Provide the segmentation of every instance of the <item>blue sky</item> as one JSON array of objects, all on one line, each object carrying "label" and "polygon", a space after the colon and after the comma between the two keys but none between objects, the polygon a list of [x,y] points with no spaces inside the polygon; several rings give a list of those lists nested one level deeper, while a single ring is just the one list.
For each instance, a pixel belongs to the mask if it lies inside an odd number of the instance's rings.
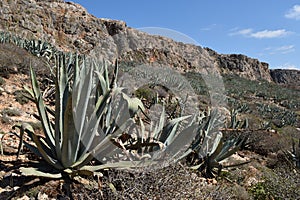
[{"label": "blue sky", "polygon": [[172,0],[154,0],[150,1],[136,0],[103,1],[87,0],[74,0],[74,2],[81,4],[92,14],[100,18],[107,18],[125,21],[129,27],[137,28],[148,27],[157,27],[174,30],[186,35],[193,39],[202,47],[208,47],[220,53],[227,54],[233,53],[244,54],[250,57],[259,59],[270,64],[270,68],[293,68],[300,69],[300,0],[245,0],[190,0],[186,1]]}]

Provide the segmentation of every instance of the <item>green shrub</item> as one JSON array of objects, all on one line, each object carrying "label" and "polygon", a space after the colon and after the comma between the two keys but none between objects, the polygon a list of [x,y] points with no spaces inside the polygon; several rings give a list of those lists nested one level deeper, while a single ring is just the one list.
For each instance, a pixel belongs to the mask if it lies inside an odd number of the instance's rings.
[{"label": "green shrub", "polygon": [[266,169],[262,169],[263,177],[262,181],[254,185],[248,190],[254,199],[261,200],[265,200],[274,199],[278,200],[285,199],[298,199],[300,194],[299,172],[296,172],[291,168],[287,165],[283,164],[283,165],[276,168],[272,170],[267,168]]},{"label": "green shrub", "polygon": [[265,184],[260,182],[261,183],[259,183],[255,185],[249,190],[255,200],[266,200],[270,199],[270,196],[266,190],[266,188]]},{"label": "green shrub", "polygon": [[27,92],[24,90],[17,90],[13,93],[15,97],[15,99],[16,101],[22,105],[23,105],[29,102],[28,98],[26,96]]},{"label": "green shrub", "polygon": [[5,80],[1,77],[0,78],[0,86],[1,86],[5,84]]},{"label": "green shrub", "polygon": [[149,101],[155,100],[156,96],[155,92],[151,89],[150,88],[145,86],[146,87],[139,88],[139,89],[135,91],[135,94],[137,97],[142,99],[143,98],[147,99]]}]

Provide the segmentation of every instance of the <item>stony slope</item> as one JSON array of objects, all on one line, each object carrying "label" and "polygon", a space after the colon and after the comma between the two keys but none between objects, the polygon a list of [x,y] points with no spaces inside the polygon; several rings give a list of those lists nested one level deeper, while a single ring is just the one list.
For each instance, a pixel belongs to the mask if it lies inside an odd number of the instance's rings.
[{"label": "stony slope", "polygon": [[[153,59],[160,64],[165,65],[170,65],[181,71],[192,71],[204,73],[208,72],[215,73],[238,74],[239,76],[254,80],[258,80],[263,79],[269,81],[277,80],[281,73],[286,74],[286,71],[279,71],[273,72],[271,76],[268,64],[243,55],[224,55],[207,48],[176,42],[170,39],[158,36],[152,36],[134,29],[127,26],[125,22],[106,19],[100,19],[88,13],[85,8],[77,4],[58,0],[39,1],[37,0],[20,0],[16,1],[4,0],[0,2],[0,31],[8,31],[16,34],[22,37],[30,39],[34,38],[47,41],[64,51],[77,51],[81,53],[93,55],[97,57],[102,56],[111,61],[120,58],[126,61],[134,60],[146,63]],[[299,74],[293,71],[289,71],[289,82],[299,85]]]},{"label": "stony slope", "polygon": [[274,82],[282,84],[286,84],[300,86],[300,71],[298,70],[291,70],[277,69],[273,69],[275,70],[271,70],[271,76],[274,81]]},{"label": "stony slope", "polygon": [[[87,13],[85,9],[76,4],[50,0],[1,0],[0,5],[0,31],[8,31],[26,38],[34,38],[49,41],[62,51],[78,51],[82,53],[97,56],[101,55],[112,62],[116,58],[129,62],[148,63],[153,60],[162,65],[170,65],[180,71],[190,80],[203,92],[206,87],[200,80],[202,75],[196,72],[204,72],[208,69],[213,72],[222,73],[228,99],[228,108],[243,108],[239,115],[239,119],[249,118],[251,141],[259,141],[251,147],[252,151],[246,150],[239,153],[242,157],[251,159],[253,163],[228,171],[224,171],[224,177],[219,180],[202,179],[196,172],[181,168],[167,168],[151,174],[138,174],[134,176],[125,173],[108,171],[100,182],[95,178],[82,179],[72,184],[72,191],[74,199],[90,198],[95,199],[109,199],[116,198],[115,194],[111,194],[111,184],[118,187],[118,195],[134,199],[158,198],[163,199],[295,199],[299,197],[300,180],[298,171],[290,170],[290,166],[281,166],[284,162],[280,150],[291,147],[290,137],[299,137],[296,127],[300,127],[300,91],[292,88],[280,87],[275,83],[299,85],[299,71],[278,70],[270,71],[267,64],[243,55],[222,55],[212,50],[176,42],[166,38],[149,35],[128,27],[124,22],[104,19],[98,19]],[[57,199],[67,198],[65,184],[60,180],[36,179],[20,176],[19,167],[31,165],[31,160],[37,159],[25,149],[20,161],[16,161],[17,137],[9,134],[14,124],[21,121],[29,122],[35,126],[37,132],[41,131],[40,124],[34,120],[33,114],[37,111],[31,102],[22,102],[23,85],[30,85],[29,76],[26,75],[29,63],[41,74],[47,74],[42,67],[43,60],[34,56],[22,49],[10,44],[0,44],[0,121],[1,133],[4,149],[4,155],[0,155],[0,199],[8,199],[13,196],[17,199],[25,199],[30,197],[40,199],[52,198]],[[206,107],[205,94],[200,99]],[[43,85],[47,85],[47,80],[40,76],[42,80]],[[262,125],[271,131],[261,130]],[[284,133],[284,137],[279,133]]]}]

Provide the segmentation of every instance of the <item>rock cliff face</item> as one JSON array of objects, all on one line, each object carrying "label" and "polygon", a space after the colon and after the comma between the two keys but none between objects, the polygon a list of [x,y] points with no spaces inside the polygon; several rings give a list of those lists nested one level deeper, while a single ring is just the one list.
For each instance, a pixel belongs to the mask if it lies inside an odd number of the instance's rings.
[{"label": "rock cliff face", "polygon": [[271,70],[271,76],[274,81],[274,82],[282,84],[286,84],[291,85],[300,86],[300,71],[298,70],[290,70],[278,69],[274,69],[276,70]]},{"label": "rock cliff face", "polygon": [[63,51],[77,51],[81,53],[93,55],[99,57],[101,56],[113,62],[116,58],[131,59],[143,56],[140,60],[145,62],[153,59],[161,64],[174,65],[179,69],[186,70],[190,68],[199,71],[204,71],[205,68],[212,72],[218,72],[218,68],[214,65],[207,51],[200,47],[176,42],[170,39],[157,36],[152,36],[126,26],[125,22],[113,20],[97,18],[87,13],[86,9],[79,5],[71,2],[64,3],[60,1],[47,1],[25,0],[11,1],[5,0],[0,3],[1,8],[0,13],[0,31],[8,31],[22,37],[30,39],[34,38],[47,41]]},{"label": "rock cliff face", "polygon": [[233,73],[253,80],[264,79],[268,81],[273,81],[267,63],[263,63],[243,55],[221,55],[210,49],[192,45],[180,43],[164,37],[150,35],[126,26],[126,22],[106,19],[100,19],[90,14],[81,5],[70,2],[65,2],[61,0],[2,0],[0,3],[0,31],[11,32],[19,36],[29,39],[38,39],[50,42],[59,49],[65,51],[77,51],[84,54],[88,54],[99,58],[103,57],[111,62],[118,58],[124,61],[133,61],[143,63],[148,63],[154,61],[162,65],[169,65],[180,71],[194,71],[204,73]]},{"label": "rock cliff face", "polygon": [[263,80],[272,81],[272,78],[270,74],[269,66],[267,63],[261,62],[256,59],[250,58],[244,55],[238,54],[219,54],[216,52],[208,48],[206,48],[206,49],[215,60],[216,61],[218,66],[222,73],[229,74],[236,74],[242,77],[247,78],[251,80]]}]

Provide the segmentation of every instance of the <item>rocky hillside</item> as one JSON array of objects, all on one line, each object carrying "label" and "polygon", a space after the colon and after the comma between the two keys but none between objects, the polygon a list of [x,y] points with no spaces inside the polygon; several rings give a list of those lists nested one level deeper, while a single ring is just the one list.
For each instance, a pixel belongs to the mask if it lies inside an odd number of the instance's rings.
[{"label": "rocky hillside", "polygon": [[11,32],[19,36],[29,39],[35,38],[49,42],[54,45],[59,49],[65,51],[76,51],[98,57],[102,56],[110,61],[112,61],[118,58],[124,61],[134,61],[143,63],[147,63],[153,60],[162,65],[170,65],[180,71],[191,71],[204,73],[208,72],[215,73],[236,74],[242,77],[253,80],[257,80],[261,79],[278,82],[278,77],[284,76],[291,83],[299,85],[299,73],[292,71],[288,72],[284,71],[273,71],[271,74],[267,64],[243,55],[222,55],[210,49],[192,45],[180,43],[164,37],[150,35],[126,26],[125,22],[106,19],[100,19],[88,13],[85,8],[77,4],[60,0],[49,0],[45,1],[35,0],[20,0],[16,1],[4,0],[0,2],[0,31]]},{"label": "rocky hillside", "polygon": [[268,64],[264,62],[260,62],[259,60],[247,57],[247,56],[239,54],[219,54],[216,52],[208,48],[206,48],[206,49],[214,59],[221,72],[225,74],[236,74],[242,77],[247,78],[251,80],[263,80],[272,81],[272,77],[270,75],[269,65]]},{"label": "rocky hillside", "polygon": [[[106,19],[100,19],[90,14],[80,5],[60,0],[0,0],[0,7],[0,199],[250,199],[300,199],[300,173],[294,166],[300,159],[298,147],[292,148],[295,141],[300,142],[300,70],[270,70],[268,64],[241,54],[220,54],[211,49],[177,42],[167,38],[147,34],[129,27],[124,22]],[[42,125],[36,118],[37,109],[33,102],[24,97],[27,93],[23,86],[31,87],[28,66],[32,66],[38,77],[43,97],[49,106],[53,106],[53,101],[55,88],[51,74],[51,68],[44,67],[49,60],[39,52],[32,51],[14,40],[2,42],[3,31],[27,39],[36,39],[49,42],[59,50],[66,52],[76,52],[98,58],[102,57],[111,62],[118,58],[121,65],[153,63],[172,67],[181,73],[194,89],[192,96],[185,95],[184,84],[176,79],[181,91],[176,93],[161,85],[144,85],[134,91],[134,95],[141,98],[151,117],[150,106],[161,108],[159,102],[166,102],[166,113],[170,118],[181,113],[181,102],[174,95],[189,97],[199,104],[190,106],[188,101],[183,102],[184,110],[192,109],[192,113],[198,110],[206,110],[215,99],[218,107],[224,106],[219,103],[226,99],[226,105],[221,108],[228,120],[225,127],[221,129],[225,139],[229,137],[249,138],[247,142],[243,142],[241,151],[220,163],[227,167],[216,179],[204,178],[200,172],[187,168],[191,161],[208,163],[209,157],[200,160],[192,153],[182,164],[152,171],[140,171],[136,173],[113,169],[103,170],[103,175],[91,176],[86,174],[71,181],[66,177],[59,179],[38,178],[34,176],[23,176],[19,168],[30,166],[43,168],[43,162],[25,147],[17,159],[17,153],[19,145],[18,130],[12,129],[15,125],[25,122],[33,127],[37,136],[41,138],[44,133]],[[209,85],[202,74],[207,72],[221,74],[223,79],[224,87],[216,80],[218,87],[214,88]],[[231,168],[227,168],[231,164],[246,162],[247,164]],[[296,162],[292,162],[292,155],[286,154],[292,150],[296,152],[294,158]],[[120,141],[127,140],[127,134],[121,134]],[[29,137],[26,133],[23,140],[31,142]],[[99,161],[92,161],[93,166],[97,165]],[[127,82],[135,82],[125,76]],[[157,73],[165,77],[162,70]],[[204,136],[202,145],[206,141]],[[205,126],[211,126],[211,122]],[[234,151],[235,147],[228,152]],[[139,72],[137,67],[135,72]]]},{"label": "rocky hillside", "polygon": [[291,70],[277,69],[273,69],[275,70],[271,70],[271,76],[274,81],[274,82],[282,84],[286,84],[291,85],[300,86],[300,71],[298,70]]}]

